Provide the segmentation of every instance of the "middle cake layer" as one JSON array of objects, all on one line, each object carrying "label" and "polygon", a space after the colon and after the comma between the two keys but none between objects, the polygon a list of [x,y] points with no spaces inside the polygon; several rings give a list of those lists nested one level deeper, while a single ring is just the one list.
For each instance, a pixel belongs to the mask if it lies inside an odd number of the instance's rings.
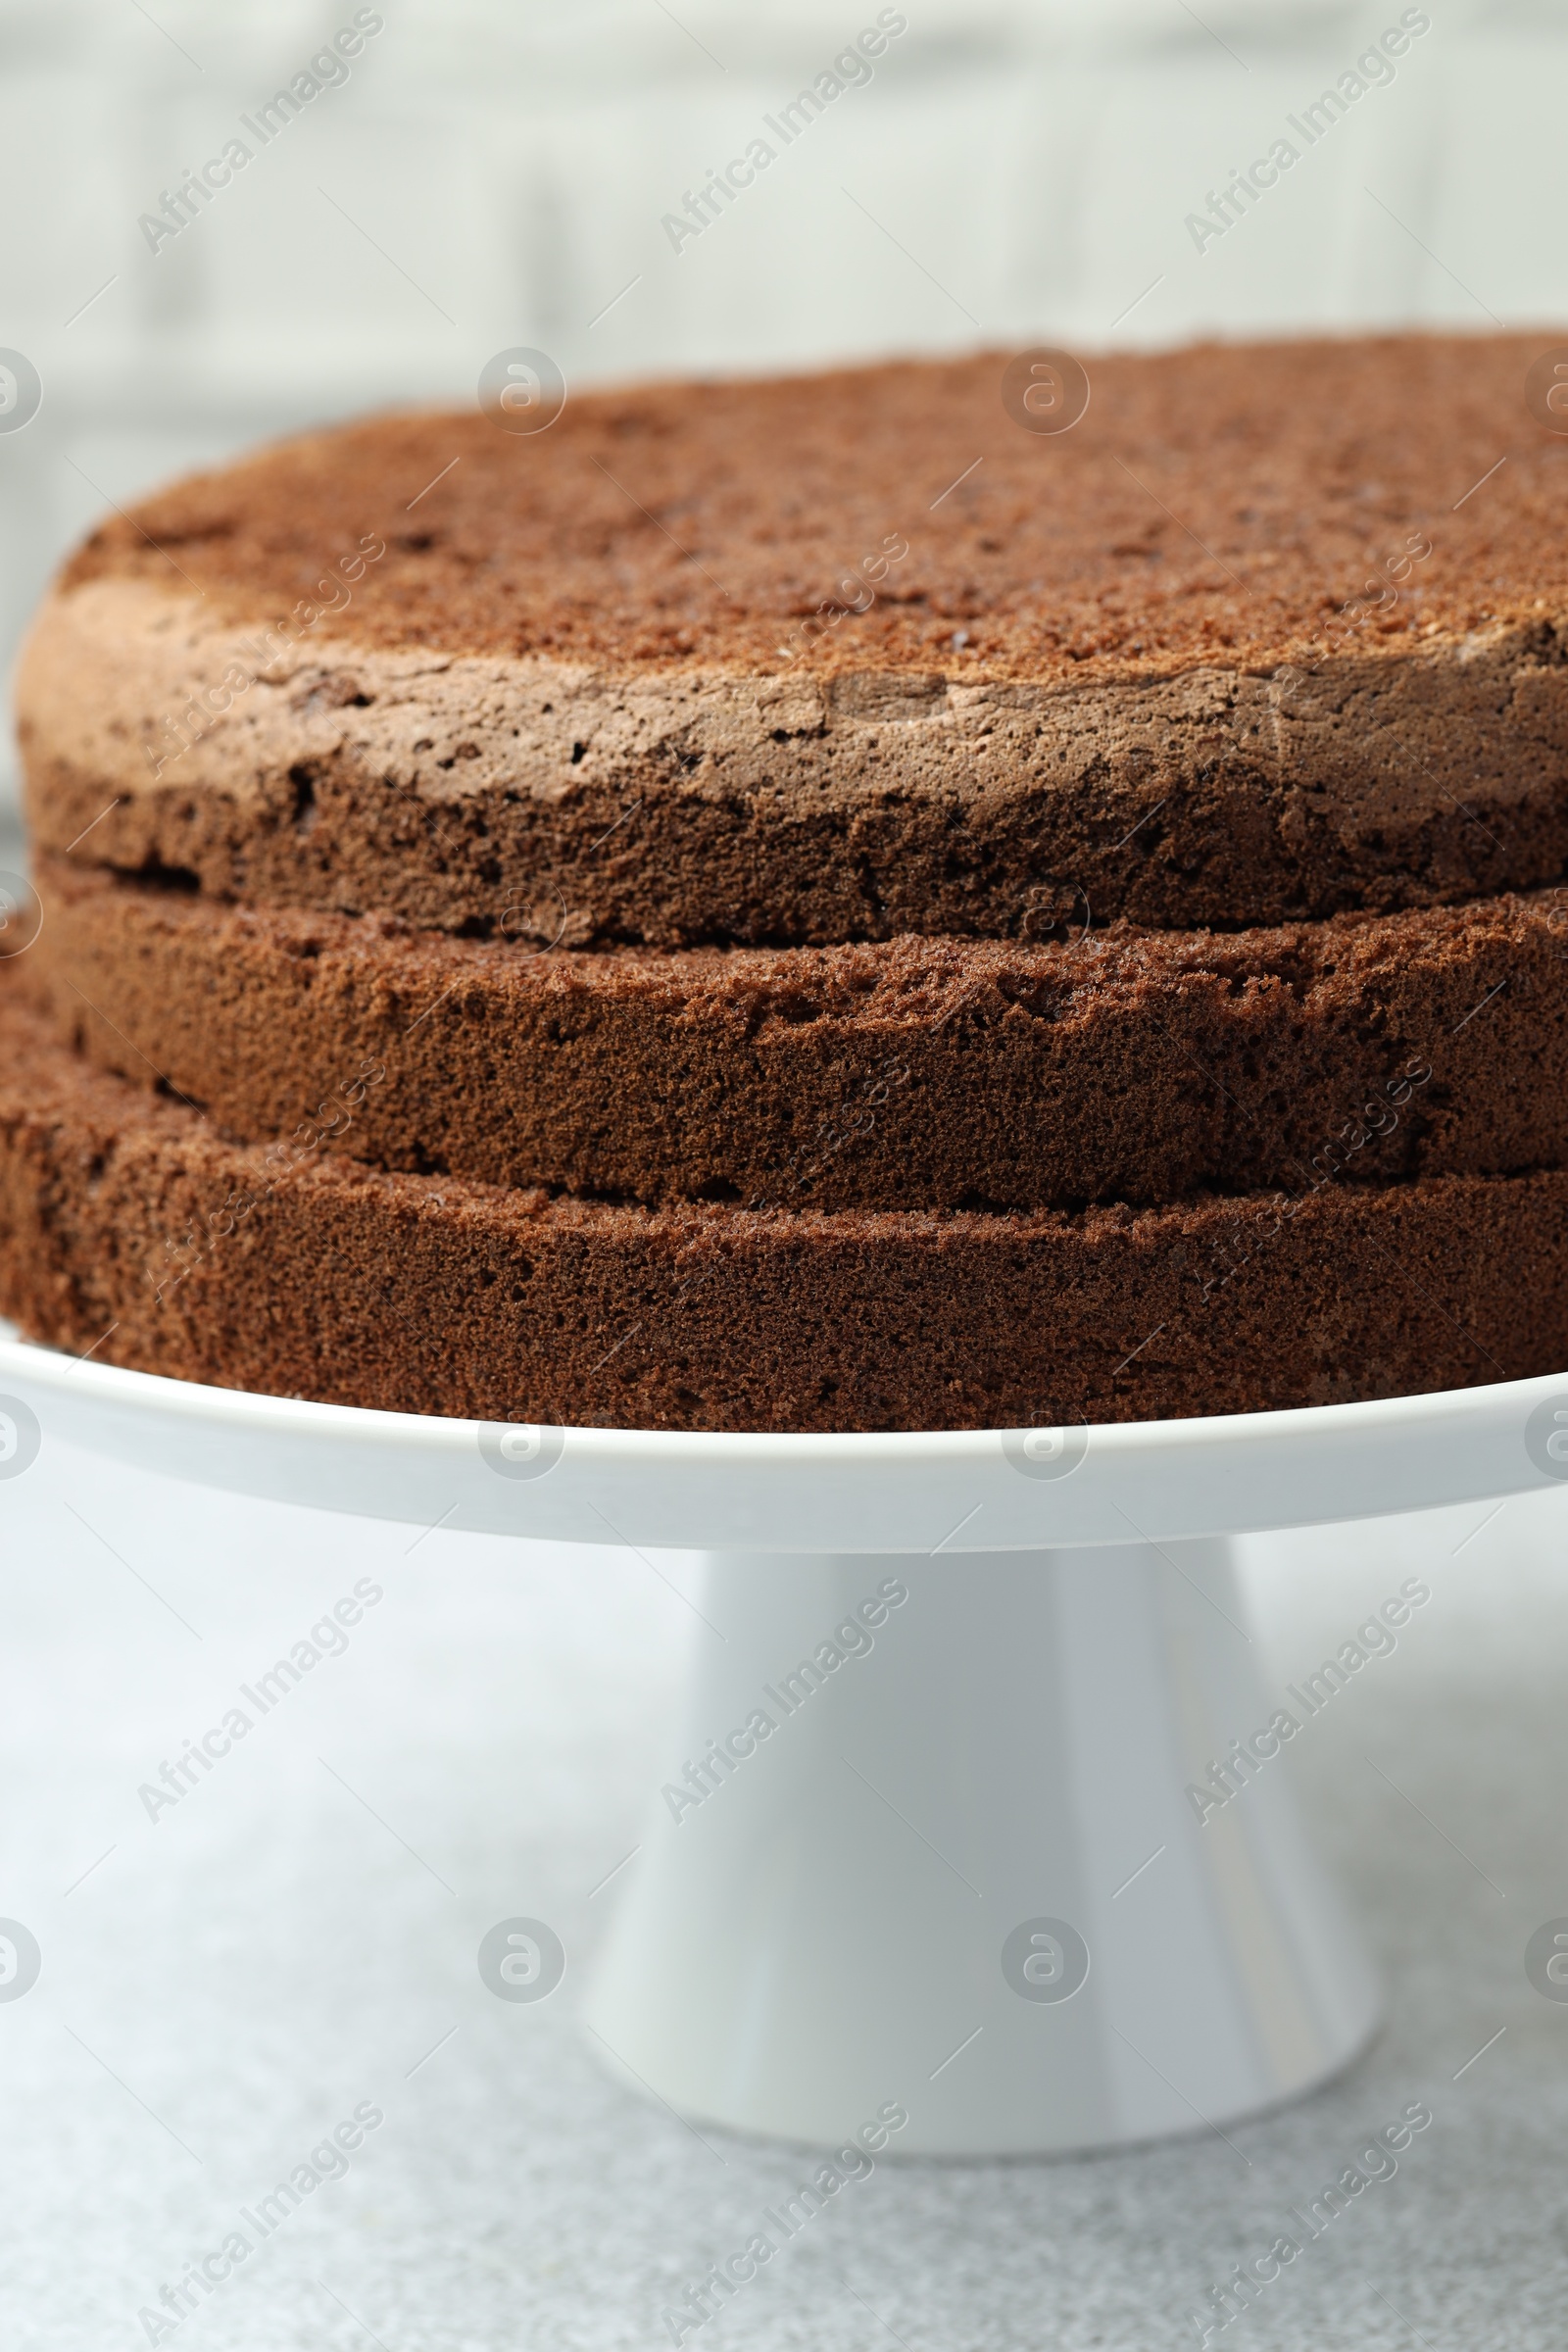
[{"label": "middle cake layer", "polygon": [[393,919],[240,907],[52,861],[39,871],[43,926],[25,968],[58,1032],[104,1066],[184,1097],[243,1142],[304,1131],[387,1168],[644,1200],[707,1198],[784,1207],[1047,1207],[1103,1200],[1168,1202],[1201,1191],[1307,1190],[1323,1178],[1501,1173],[1568,1163],[1568,893],[1556,891],[1371,918],[1349,916],[1243,933],[1108,933],[1056,946],[916,938],[824,949],[559,952],[415,932]]}]

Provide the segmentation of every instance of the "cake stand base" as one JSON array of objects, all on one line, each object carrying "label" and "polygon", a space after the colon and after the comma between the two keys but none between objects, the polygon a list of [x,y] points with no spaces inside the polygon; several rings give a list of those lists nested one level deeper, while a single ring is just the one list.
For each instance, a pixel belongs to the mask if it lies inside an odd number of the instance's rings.
[{"label": "cake stand base", "polygon": [[954,2156],[1025,2155],[1101,2148],[1225,2125],[1311,2087],[1344,2066],[1374,2031],[1378,1995],[1367,1958],[1306,1843],[1279,1755],[1229,1770],[1238,1792],[1219,1805],[1187,1793],[1270,1721],[1224,1539],[986,1554],[804,1556],[710,1554],[681,1732],[588,1999],[587,2023],[624,2072],[688,2118],[825,2146],[902,2111],[892,2151]]}]

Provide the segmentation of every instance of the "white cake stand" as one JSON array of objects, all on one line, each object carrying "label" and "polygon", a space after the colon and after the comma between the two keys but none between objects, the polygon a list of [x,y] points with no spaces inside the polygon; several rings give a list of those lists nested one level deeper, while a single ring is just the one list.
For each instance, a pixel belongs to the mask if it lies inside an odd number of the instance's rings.
[{"label": "white cake stand", "polygon": [[[703,1631],[671,1765],[589,1991],[587,2023],[629,2078],[692,2119],[826,2146],[902,2110],[892,2152],[977,2156],[1107,2147],[1238,2120],[1312,2087],[1352,2058],[1377,2022],[1374,1974],[1302,1835],[1284,1765],[1256,1758],[1270,1715],[1230,1572],[1230,1537],[1508,1495],[1568,1478],[1568,1375],[1367,1404],[1060,1432],[768,1437],[518,1428],[340,1408],[179,1384],[0,1341],[0,1478],[55,1440],[209,1487],[421,1525],[708,1552]],[[1239,1794],[1207,1807],[1187,1792],[1227,1761]]]}]

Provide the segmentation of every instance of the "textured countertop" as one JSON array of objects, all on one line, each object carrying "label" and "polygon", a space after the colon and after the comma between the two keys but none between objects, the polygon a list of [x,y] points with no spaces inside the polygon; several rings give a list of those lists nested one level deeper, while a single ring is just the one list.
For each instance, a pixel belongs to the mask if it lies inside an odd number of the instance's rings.
[{"label": "textured countertop", "polygon": [[[180,1489],[55,1452],[0,1489],[0,1764],[5,1791],[0,1910],[37,1936],[43,1969],[26,1997],[0,2002],[5,2197],[0,2329],[17,2352],[81,2352],[147,2342],[139,2317],[342,2125],[355,2146],[220,2286],[160,2342],[248,2352],[475,2352],[548,2343],[575,2352],[667,2343],[659,2313],[798,2179],[801,2157],[689,2130],[612,2083],[573,2022],[580,1977],[656,1777],[659,1728],[690,1619],[671,1590],[638,1558],[354,1523]],[[1563,1797],[1568,1780],[1566,1495],[1257,1545],[1248,1577],[1269,1668],[1282,1684],[1312,1664],[1407,1574],[1427,1576],[1435,1602],[1317,1726],[1293,1768],[1379,1951],[1391,1989],[1387,2028],[1367,2058],[1332,2088],[1269,2120],[1112,2159],[997,2165],[883,2164],[694,2340],[733,2352],[1153,2347],[1199,2341],[1185,2315],[1235,2263],[1251,2260],[1376,2129],[1421,2098],[1435,2121],[1227,2333],[1255,2347],[1556,2347],[1567,2279],[1560,2159],[1568,2125],[1568,2009],[1537,1994],[1522,1968],[1530,1932],[1568,1908]],[[137,1794],[364,1580],[378,1588],[344,1642],[156,1819]],[[534,2006],[494,2000],[474,1966],[483,1931],[518,1913],[551,1921],[570,1955],[561,1992]]]}]

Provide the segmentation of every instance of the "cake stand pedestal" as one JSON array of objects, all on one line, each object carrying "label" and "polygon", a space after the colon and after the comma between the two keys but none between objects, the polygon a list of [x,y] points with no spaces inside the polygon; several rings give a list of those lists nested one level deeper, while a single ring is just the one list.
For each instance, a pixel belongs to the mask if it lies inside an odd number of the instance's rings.
[{"label": "cake stand pedestal", "polygon": [[[212,1487],[430,1526],[708,1551],[697,1651],[651,1822],[590,1981],[585,2023],[624,2078],[695,2121],[833,2147],[866,2126],[895,2152],[967,2156],[1059,2153],[1222,2127],[1313,2086],[1349,2061],[1377,2022],[1374,1976],[1303,1836],[1231,1570],[1231,1536],[1496,1497],[1568,1479],[1568,1377],[1296,1412],[1074,1431],[783,1438],[537,1429],[359,1411],[197,1388],[0,1343],[0,1470],[57,1439]],[[1233,1784],[1223,1806],[1192,1795],[1220,1766]]]},{"label": "cake stand pedestal", "polygon": [[839,2142],[891,2102],[909,2115],[895,2144],[910,2152],[990,2156],[1100,2147],[1223,2123],[1309,2087],[1345,2064],[1374,2029],[1373,1973],[1305,1841],[1279,1763],[1201,1822],[1184,1788],[1269,1718],[1223,1540],[975,1555],[710,1558],[700,1607],[725,1638],[702,1633],[680,1740],[593,1986],[587,2021],[632,2072],[683,2113],[804,2141]]}]

